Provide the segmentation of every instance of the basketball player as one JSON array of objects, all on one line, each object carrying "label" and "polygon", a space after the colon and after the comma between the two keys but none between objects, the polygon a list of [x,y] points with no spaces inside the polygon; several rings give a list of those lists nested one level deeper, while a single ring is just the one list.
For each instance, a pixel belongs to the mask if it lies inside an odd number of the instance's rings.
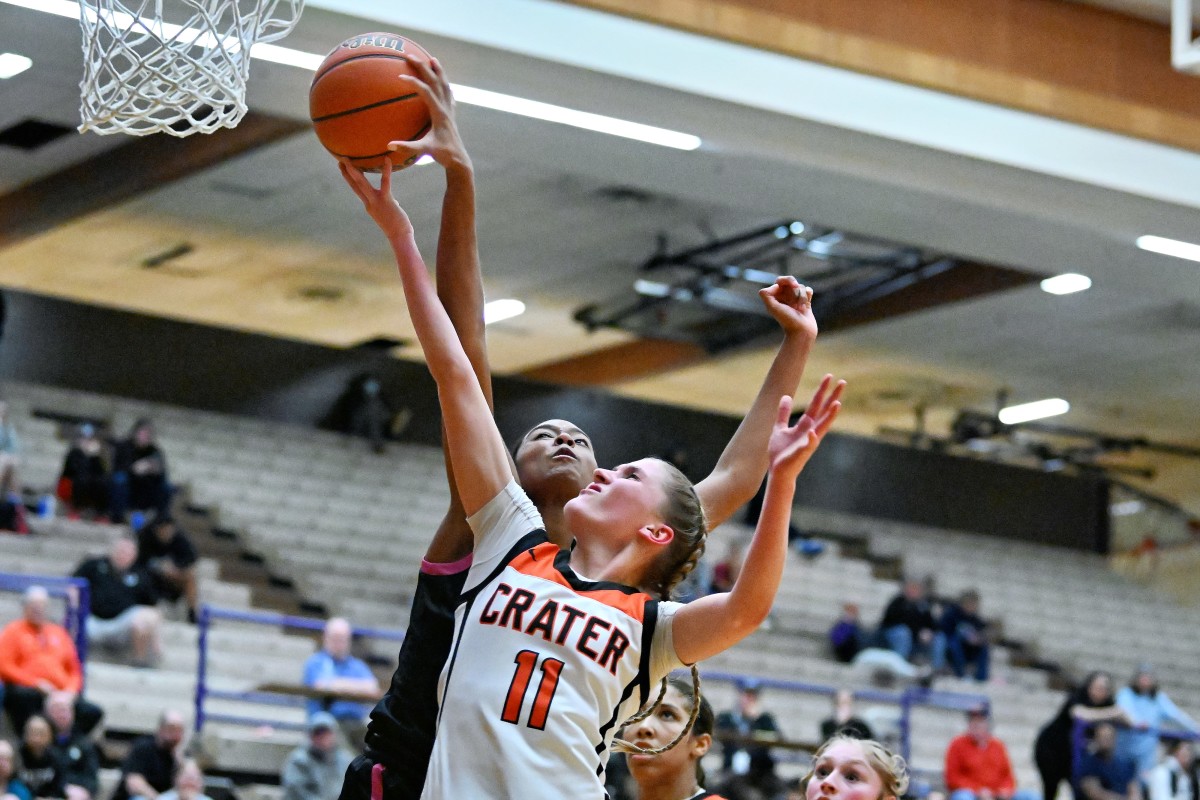
[{"label": "basketball player", "polygon": [[644,748],[655,748],[675,739],[693,713],[696,703],[699,708],[688,736],[677,746],[659,755],[630,754],[627,761],[629,773],[638,786],[638,800],[726,800],[704,788],[706,776],[700,762],[712,745],[715,718],[714,713],[706,698],[696,695],[692,681],[672,676],[668,681],[668,689],[657,709],[644,719],[628,727],[623,733],[625,738]]},{"label": "basketball player", "polygon": [[[389,692],[372,713],[365,754],[348,771],[342,800],[363,800],[369,795],[396,800],[419,796],[432,743],[436,712],[435,685],[449,649],[453,609],[470,563],[472,538],[452,480],[452,504],[427,552],[418,581],[407,635]],[[415,63],[422,79],[412,83],[430,106],[434,122],[431,135],[416,143],[397,143],[407,156],[428,152],[446,171],[443,223],[438,245],[439,295],[454,324],[485,393],[490,394],[482,318],[483,299],[475,239],[473,171],[454,124],[452,95],[439,64],[435,61],[430,67]],[[717,525],[754,494],[765,468],[763,450],[773,416],[775,398],[795,389],[817,330],[806,303],[809,294],[791,279],[782,280],[764,292],[764,304],[785,329],[785,339],[758,400],[724,453],[715,471],[696,487],[712,523]],[[524,485],[536,503],[551,536],[564,546],[569,543],[562,520],[562,506],[588,484],[596,464],[588,437],[568,422],[552,419],[528,432],[517,452],[517,462]]]}]

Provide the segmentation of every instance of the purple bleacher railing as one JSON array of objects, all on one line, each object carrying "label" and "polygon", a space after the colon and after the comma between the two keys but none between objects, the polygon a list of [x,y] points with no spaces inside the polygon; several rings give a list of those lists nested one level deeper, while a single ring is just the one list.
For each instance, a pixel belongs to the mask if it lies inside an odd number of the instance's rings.
[{"label": "purple bleacher railing", "polygon": [[[37,585],[45,588],[51,597],[57,597],[67,599],[64,626],[73,638],[81,666],[87,663],[88,647],[86,628],[86,620],[90,612],[90,590],[88,582],[84,579],[60,576],[34,575],[0,572],[0,591],[22,592],[31,586]],[[77,599],[72,609],[71,597],[73,593]]]},{"label": "purple bleacher railing", "polygon": [[[902,755],[907,762],[911,755],[911,712],[914,705],[965,711],[975,708],[990,708],[989,698],[984,695],[935,691],[919,687],[911,687],[899,692],[893,692],[869,689],[853,691],[855,699],[873,702],[896,704],[901,708],[900,724]],[[780,679],[766,678],[735,673],[704,670],[702,674],[702,680],[735,683],[750,677],[762,687],[814,694],[834,695],[841,687]]]},{"label": "purple bleacher railing", "polygon": [[[198,734],[206,721],[224,722],[254,726],[268,726],[302,730],[303,724],[282,722],[263,717],[255,717],[227,714],[213,714],[205,712],[205,702],[208,698],[239,700],[247,702],[286,707],[300,707],[305,705],[305,699],[258,691],[232,691],[212,689],[207,686],[208,672],[208,634],[213,620],[219,619],[310,630],[324,630],[326,620],[271,613],[225,609],[202,604],[197,617],[198,635],[198,661],[194,728]],[[404,631],[397,629],[385,629],[365,627],[352,627],[353,635],[386,640],[403,641]]]}]

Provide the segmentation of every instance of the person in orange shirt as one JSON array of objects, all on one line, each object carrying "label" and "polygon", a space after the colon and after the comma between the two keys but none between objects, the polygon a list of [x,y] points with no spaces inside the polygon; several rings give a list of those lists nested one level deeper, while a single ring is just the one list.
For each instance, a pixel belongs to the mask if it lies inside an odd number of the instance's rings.
[{"label": "person in orange shirt", "polygon": [[30,586],[23,595],[23,617],[7,625],[0,633],[0,680],[5,684],[4,705],[14,730],[22,730],[29,717],[42,711],[47,695],[55,691],[65,691],[74,694],[76,726],[79,732],[86,734],[92,731],[103,716],[103,709],[81,698],[82,672],[74,642],[65,628],[47,620],[49,597],[44,587]]},{"label": "person in orange shirt", "polygon": [[945,783],[951,800],[1032,800],[1034,795],[1026,791],[1018,791],[1006,747],[1001,741],[992,735],[987,708],[976,708],[967,711],[968,727],[967,732],[953,739],[948,747],[945,758]]}]

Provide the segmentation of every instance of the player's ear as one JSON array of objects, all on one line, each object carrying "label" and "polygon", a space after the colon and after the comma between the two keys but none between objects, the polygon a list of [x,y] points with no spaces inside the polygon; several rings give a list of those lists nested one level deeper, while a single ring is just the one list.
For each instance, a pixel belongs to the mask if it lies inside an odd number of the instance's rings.
[{"label": "player's ear", "polygon": [[643,526],[638,533],[652,543],[660,546],[670,544],[674,537],[674,532],[672,528],[664,523],[656,523]]}]

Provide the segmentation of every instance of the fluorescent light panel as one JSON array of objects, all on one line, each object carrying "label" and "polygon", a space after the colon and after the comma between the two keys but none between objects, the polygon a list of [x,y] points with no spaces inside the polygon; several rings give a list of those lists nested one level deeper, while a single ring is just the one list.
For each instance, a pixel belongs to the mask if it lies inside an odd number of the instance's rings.
[{"label": "fluorescent light panel", "polygon": [[1138,248],[1152,252],[1189,260],[1200,262],[1200,244],[1196,244],[1153,235],[1144,235],[1137,238],[1136,243]]},{"label": "fluorescent light panel", "polygon": [[5,52],[0,54],[0,79],[6,79],[11,78],[29,69],[32,65],[32,60],[27,57],[14,53]]},{"label": "fluorescent light panel", "polygon": [[[509,95],[462,85],[451,84],[455,99],[459,102],[551,122],[686,151],[698,149],[701,145],[700,138],[693,135]],[[314,71],[322,62],[325,56],[267,43],[252,46],[251,56],[258,59]],[[1,3],[76,19],[80,16],[78,3],[67,0],[0,0]],[[179,31],[179,26],[162,25],[164,31]],[[204,35],[197,30],[196,36]]]},{"label": "fluorescent light panel", "polygon": [[1058,398],[1051,398],[1007,407],[999,411],[998,417],[1001,423],[1008,425],[1012,425],[1064,414],[1069,411],[1070,405],[1066,400]]},{"label": "fluorescent light panel", "polygon": [[490,324],[512,318],[524,313],[526,307],[524,303],[515,299],[500,299],[484,304],[484,324]]},{"label": "fluorescent light panel", "polygon": [[1074,293],[1089,289],[1092,284],[1091,279],[1084,275],[1075,273],[1066,273],[1042,280],[1040,286],[1042,290],[1050,294],[1063,295]]}]

